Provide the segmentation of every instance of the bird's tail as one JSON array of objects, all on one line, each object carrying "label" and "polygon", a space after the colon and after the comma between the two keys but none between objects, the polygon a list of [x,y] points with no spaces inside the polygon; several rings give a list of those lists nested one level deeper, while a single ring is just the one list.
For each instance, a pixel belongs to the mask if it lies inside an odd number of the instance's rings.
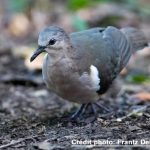
[{"label": "bird's tail", "polygon": [[124,27],[126,28],[122,28],[121,31],[126,37],[129,42],[130,42],[132,51],[133,53],[137,51],[138,50],[140,50],[147,46],[148,46],[148,42],[143,32],[135,28],[129,27]]}]

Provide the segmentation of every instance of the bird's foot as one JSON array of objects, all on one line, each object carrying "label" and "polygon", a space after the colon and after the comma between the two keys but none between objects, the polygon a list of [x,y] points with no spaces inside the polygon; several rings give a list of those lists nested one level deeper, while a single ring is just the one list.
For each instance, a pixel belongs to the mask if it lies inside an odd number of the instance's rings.
[{"label": "bird's foot", "polygon": [[80,107],[71,117],[72,120],[76,120],[78,118],[83,114],[84,114],[84,111],[85,113],[87,106],[88,108],[89,103],[87,104],[82,104]]},{"label": "bird's foot", "polygon": [[106,111],[106,112],[110,112],[109,109],[100,104],[95,102],[96,103],[92,103],[82,104],[78,110],[71,116],[71,120],[75,121],[81,117],[81,116],[85,114],[87,109],[90,107],[91,111],[92,115],[93,113],[94,119],[93,121],[95,121],[98,115],[98,109],[102,109]]},{"label": "bird's foot", "polygon": [[[110,112],[110,110],[104,106],[100,104],[95,102],[96,103],[93,103],[91,104],[97,106],[97,108],[105,110],[106,112]],[[95,110],[95,107],[94,108]]]}]

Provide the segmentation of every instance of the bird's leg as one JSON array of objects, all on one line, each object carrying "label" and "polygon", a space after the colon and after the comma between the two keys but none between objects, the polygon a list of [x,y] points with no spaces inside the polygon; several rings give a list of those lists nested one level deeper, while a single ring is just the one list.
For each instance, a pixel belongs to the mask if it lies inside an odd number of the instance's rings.
[{"label": "bird's leg", "polygon": [[80,116],[84,114],[88,107],[90,106],[92,113],[93,115],[94,113],[94,117],[95,119],[93,120],[96,120],[98,113],[96,109],[96,105],[99,109],[104,109],[105,111],[110,112],[108,108],[105,107],[100,104],[96,103],[89,103],[85,104],[82,104],[80,107],[71,117],[72,120],[76,120],[76,119],[80,118]]},{"label": "bird's leg", "polygon": [[72,120],[75,120],[81,116],[86,110],[89,105],[90,104],[82,104],[80,107],[71,117]]},{"label": "bird's leg", "polygon": [[92,114],[94,114],[94,116],[92,117],[94,117],[92,121],[90,122],[94,122],[97,118],[99,113],[98,112],[96,108],[97,107],[100,109],[104,109],[105,111],[110,112],[109,109],[100,104],[95,103],[91,103],[90,106],[91,106]]},{"label": "bird's leg", "polygon": [[92,103],[91,105],[92,113],[97,116],[97,113],[94,105]]},{"label": "bird's leg", "polygon": [[92,103],[100,109],[103,109],[108,112],[110,112],[109,109],[100,104],[95,102],[96,103]]},{"label": "bird's leg", "polygon": [[97,114],[98,115],[94,105],[93,104],[89,105],[91,106],[92,113],[94,114],[94,119],[90,122],[94,122],[97,118]]}]

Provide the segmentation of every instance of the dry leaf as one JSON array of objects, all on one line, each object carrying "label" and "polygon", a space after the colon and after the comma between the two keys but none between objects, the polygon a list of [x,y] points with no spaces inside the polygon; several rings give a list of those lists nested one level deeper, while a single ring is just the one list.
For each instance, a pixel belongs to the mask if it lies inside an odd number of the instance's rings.
[{"label": "dry leaf", "polygon": [[10,33],[15,36],[19,37],[23,35],[25,35],[29,32],[26,31],[28,31],[30,26],[30,22],[26,15],[25,15],[21,13],[20,14],[16,14],[12,16],[11,21],[9,25],[9,29],[8,27]]},{"label": "dry leaf", "polygon": [[50,150],[51,145],[50,144],[47,140],[44,141],[38,144],[38,148],[42,150]]},{"label": "dry leaf", "polygon": [[138,93],[132,96],[132,98],[136,98],[142,100],[142,101],[146,101],[150,100],[150,93],[148,92],[140,92],[142,93]]}]

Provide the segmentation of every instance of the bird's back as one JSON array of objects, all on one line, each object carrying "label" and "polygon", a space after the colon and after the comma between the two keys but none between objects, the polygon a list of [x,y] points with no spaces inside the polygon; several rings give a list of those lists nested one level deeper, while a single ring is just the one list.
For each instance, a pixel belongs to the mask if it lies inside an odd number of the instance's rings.
[{"label": "bird's back", "polygon": [[111,83],[125,66],[129,60],[132,54],[132,45],[124,33],[120,30],[114,27],[109,26],[111,27],[103,28],[95,28],[79,32],[74,33],[70,34],[71,42],[76,51],[77,57],[76,56],[76,61],[78,65],[81,72],[87,71],[88,72],[91,65],[93,65],[98,69],[101,83],[100,84],[101,89],[98,91],[100,94],[105,93]]}]

